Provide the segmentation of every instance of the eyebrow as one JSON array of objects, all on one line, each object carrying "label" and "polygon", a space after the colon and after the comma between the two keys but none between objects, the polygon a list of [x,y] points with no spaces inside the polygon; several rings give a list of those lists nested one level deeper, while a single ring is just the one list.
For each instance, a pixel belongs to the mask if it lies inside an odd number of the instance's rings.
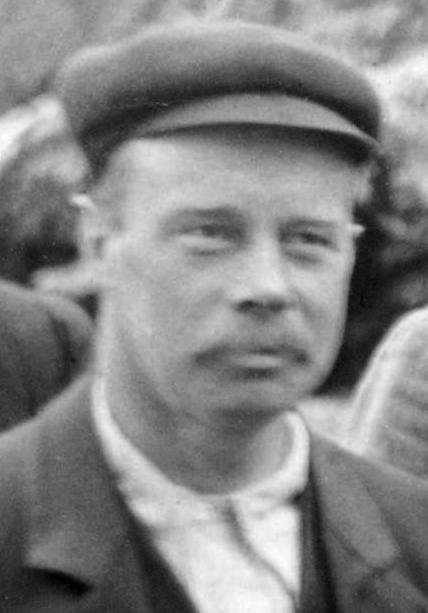
[{"label": "eyebrow", "polygon": [[[163,234],[169,234],[180,229],[181,226],[189,222],[194,222],[199,220],[220,221],[224,223],[237,224],[247,224],[243,211],[237,206],[233,204],[227,205],[222,205],[186,207],[170,212],[164,221],[162,231]],[[342,220],[330,219],[323,219],[316,217],[306,217],[296,214],[286,220],[278,220],[280,224],[290,230],[306,227],[307,228],[311,227],[320,230],[337,232],[343,229],[352,228],[354,223],[351,219],[348,223]]]},{"label": "eyebrow", "polygon": [[292,228],[301,227],[309,227],[316,228],[322,230],[338,230],[344,228],[350,227],[355,224],[351,221],[347,222],[343,222],[338,220],[330,219],[322,219],[311,217],[294,217],[287,221],[287,226]]}]

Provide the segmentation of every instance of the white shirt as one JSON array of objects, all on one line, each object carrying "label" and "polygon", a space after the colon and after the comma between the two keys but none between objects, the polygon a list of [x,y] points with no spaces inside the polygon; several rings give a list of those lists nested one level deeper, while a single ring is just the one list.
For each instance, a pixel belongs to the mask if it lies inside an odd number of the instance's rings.
[{"label": "white shirt", "polygon": [[295,413],[287,413],[285,419],[289,420],[292,447],[283,467],[266,481],[235,493],[221,496],[201,494],[173,483],[124,436],[110,413],[100,386],[94,396],[94,419],[107,462],[117,479],[117,484],[131,513],[149,530],[155,545],[169,564],[198,611],[204,613],[295,613],[299,601],[301,565],[301,514],[295,500],[305,487],[308,479],[309,451],[309,437],[301,417]]}]

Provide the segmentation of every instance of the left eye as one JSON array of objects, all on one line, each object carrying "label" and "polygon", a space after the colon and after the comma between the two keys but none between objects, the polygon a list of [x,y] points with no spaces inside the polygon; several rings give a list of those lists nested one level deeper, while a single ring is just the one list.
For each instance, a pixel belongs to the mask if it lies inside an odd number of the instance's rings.
[{"label": "left eye", "polygon": [[188,235],[193,236],[210,239],[212,238],[216,239],[218,238],[222,239],[227,238],[230,234],[230,230],[224,226],[210,224],[206,224],[190,229],[187,233]]},{"label": "left eye", "polygon": [[180,239],[183,245],[190,250],[201,253],[206,252],[215,252],[228,249],[236,238],[236,232],[229,226],[218,224],[205,224],[195,226],[185,229],[181,232]]}]

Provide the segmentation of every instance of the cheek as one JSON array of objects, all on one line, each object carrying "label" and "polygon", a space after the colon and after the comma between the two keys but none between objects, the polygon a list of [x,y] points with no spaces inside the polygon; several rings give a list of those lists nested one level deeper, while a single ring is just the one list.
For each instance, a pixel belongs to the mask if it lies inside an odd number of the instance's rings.
[{"label": "cheek", "polygon": [[331,270],[328,275],[321,275],[312,279],[312,283],[307,285],[305,293],[304,312],[303,316],[307,335],[310,358],[317,380],[322,381],[330,370],[337,356],[342,341],[347,307],[347,299],[349,280],[349,275],[344,269],[341,271],[337,270],[334,275]]},{"label": "cheek", "polygon": [[195,271],[178,257],[176,253],[170,253],[166,250],[152,248],[147,245],[143,246],[133,238],[123,242],[117,255],[118,284],[126,302],[132,303],[136,318],[149,324],[158,337],[164,337],[171,341],[178,336],[191,334],[199,320],[206,318],[213,302],[215,291],[211,283],[207,283],[207,275],[202,271]]},{"label": "cheek", "polygon": [[304,301],[306,306],[307,316],[312,321],[313,333],[328,343],[330,338],[332,342],[341,334],[346,313],[351,271],[351,266],[348,261],[338,263],[337,267],[331,267],[327,272],[316,275],[301,282],[301,293],[305,296]]}]

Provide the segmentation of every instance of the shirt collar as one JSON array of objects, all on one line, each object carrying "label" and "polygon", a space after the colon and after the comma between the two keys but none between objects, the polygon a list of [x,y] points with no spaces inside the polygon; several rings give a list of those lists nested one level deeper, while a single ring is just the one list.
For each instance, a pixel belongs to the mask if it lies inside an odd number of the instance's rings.
[{"label": "shirt collar", "polygon": [[307,484],[309,469],[309,435],[303,420],[299,414],[294,412],[287,412],[284,417],[289,425],[291,448],[280,469],[267,479],[250,487],[225,495],[204,495],[174,483],[165,476],[160,469],[133,445],[123,433],[110,412],[103,386],[99,382],[94,386],[93,401],[93,412],[95,425],[107,463],[116,478],[118,487],[123,496],[128,507],[136,511],[149,527],[159,528],[163,525],[184,525],[192,521],[207,521],[223,507],[233,506],[243,512],[259,515],[281,505],[294,502],[297,496],[302,493]]}]

